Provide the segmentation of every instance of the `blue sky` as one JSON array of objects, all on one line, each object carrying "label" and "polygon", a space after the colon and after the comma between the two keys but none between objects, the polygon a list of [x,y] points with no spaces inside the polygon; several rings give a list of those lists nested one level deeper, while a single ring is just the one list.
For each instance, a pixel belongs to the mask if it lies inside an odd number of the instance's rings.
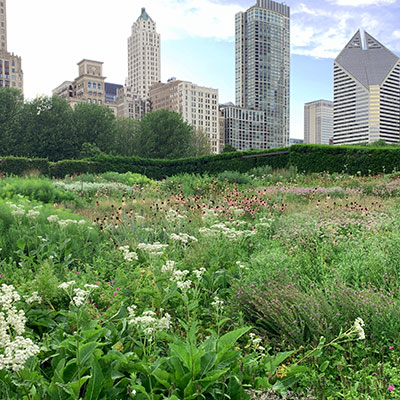
[{"label": "blue sky", "polygon": [[[26,96],[32,98],[39,94],[50,94],[53,89],[65,80],[73,80],[77,75],[77,62],[84,58],[104,61],[104,74],[109,82],[124,83],[127,73],[127,38],[130,34],[130,27],[140,14],[141,7],[145,7],[151,17],[155,20],[162,39],[162,81],[172,77],[219,89],[221,102],[234,101],[234,16],[236,12],[245,10],[255,4],[254,0],[114,0],[110,8],[110,0],[8,0],[8,49],[23,57]],[[306,0],[302,1],[286,0],[291,9],[291,137],[303,138],[303,103],[323,98],[332,99],[332,70],[333,60],[360,26],[398,55],[400,55],[400,0]]]}]

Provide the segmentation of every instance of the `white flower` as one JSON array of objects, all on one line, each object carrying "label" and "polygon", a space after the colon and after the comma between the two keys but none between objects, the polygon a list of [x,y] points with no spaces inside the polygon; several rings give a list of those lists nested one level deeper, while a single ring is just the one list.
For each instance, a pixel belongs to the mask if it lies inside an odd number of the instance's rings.
[{"label": "white flower", "polygon": [[26,298],[25,301],[29,304],[36,302],[38,302],[40,305],[42,302],[42,298],[39,296],[37,291],[34,291],[31,296]]},{"label": "white flower", "polygon": [[75,282],[73,279],[72,281],[66,282],[63,283],[58,286],[58,288],[65,290],[69,288],[71,286],[75,284]]},{"label": "white flower", "polygon": [[53,223],[53,222],[57,222],[59,218],[57,215],[49,215],[51,216],[47,217],[48,222]]},{"label": "white flower", "polygon": [[21,216],[25,214],[25,210],[22,208],[17,208],[16,210],[12,211],[11,212],[12,215],[15,216]]},{"label": "white flower", "polygon": [[162,244],[158,242],[153,243],[155,244],[141,243],[139,243],[138,246],[139,249],[142,250],[146,251],[153,255],[162,255],[164,250],[168,247],[168,244]]},{"label": "white flower", "polygon": [[365,333],[363,327],[365,325],[364,321],[360,318],[359,317],[355,320],[353,328],[358,335],[358,339],[360,340],[364,340],[365,338]]},{"label": "white flower", "polygon": [[120,245],[119,250],[123,252],[123,254],[124,260],[130,262],[134,260],[138,260],[138,256],[136,252],[132,252],[129,250],[129,246],[121,246]]},{"label": "white flower", "polygon": [[214,296],[214,301],[210,304],[217,310],[221,310],[223,307],[224,303],[218,296]]},{"label": "white flower", "polygon": [[86,303],[87,297],[89,294],[89,292],[79,288],[75,288],[74,291],[75,295],[72,300],[75,305],[75,306],[79,307],[84,304]]},{"label": "white flower", "polygon": [[38,211],[33,210],[29,210],[27,214],[26,215],[29,219],[33,219],[37,217],[39,214],[40,216],[40,212]]},{"label": "white flower", "polygon": [[185,244],[187,244],[189,241],[190,240],[197,243],[198,239],[194,237],[184,233],[180,233],[178,234],[172,233],[170,236],[171,239],[175,241],[179,241]]},{"label": "white flower", "polygon": [[206,269],[202,267],[198,270],[194,270],[193,272],[196,276],[197,280],[198,278],[199,280],[206,271]]},{"label": "white flower", "polygon": [[9,369],[16,371],[23,370],[26,360],[39,352],[39,347],[33,343],[31,339],[25,338],[21,336],[25,331],[26,316],[23,309],[18,311],[14,303],[20,300],[20,295],[17,293],[12,285],[8,286],[3,284],[1,288],[0,297],[0,370]]},{"label": "white flower", "polygon": [[98,285],[89,284],[85,284],[84,287],[90,289],[95,289],[99,287]]},{"label": "white flower", "polygon": [[163,273],[168,273],[172,274],[175,270],[176,261],[167,260],[165,265],[162,266],[161,271]]},{"label": "white flower", "polygon": [[136,316],[136,306],[128,307],[129,318],[128,322],[142,330],[148,336],[152,336],[158,330],[167,330],[170,328],[171,316],[167,313],[162,317],[158,319],[157,314],[153,311],[149,310],[142,313],[142,316]]}]

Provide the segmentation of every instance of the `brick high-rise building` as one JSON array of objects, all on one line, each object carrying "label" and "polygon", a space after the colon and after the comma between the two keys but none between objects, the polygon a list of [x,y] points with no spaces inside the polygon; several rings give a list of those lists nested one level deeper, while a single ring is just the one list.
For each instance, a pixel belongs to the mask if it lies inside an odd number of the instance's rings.
[{"label": "brick high-rise building", "polygon": [[151,85],[161,80],[160,51],[160,35],[156,31],[156,23],[153,21],[144,8],[142,8],[141,14],[132,27],[131,35],[128,39],[128,76],[126,85],[132,88],[132,93],[146,100],[149,96],[149,90]]},{"label": "brick high-rise building", "polygon": [[13,53],[9,53],[7,49],[7,21],[6,0],[1,0],[0,3],[0,69],[0,87],[10,87],[19,89],[23,94],[23,74],[21,57],[17,56]]},{"label": "brick high-rise building", "polygon": [[212,153],[220,153],[222,150],[220,140],[220,133],[218,103],[218,89],[199,86],[191,82],[178,80],[172,78],[166,83],[157,83],[153,85],[150,90],[150,98],[152,111],[163,109],[177,112],[182,115],[184,121],[193,126],[195,130],[203,132],[206,136],[210,144]]}]

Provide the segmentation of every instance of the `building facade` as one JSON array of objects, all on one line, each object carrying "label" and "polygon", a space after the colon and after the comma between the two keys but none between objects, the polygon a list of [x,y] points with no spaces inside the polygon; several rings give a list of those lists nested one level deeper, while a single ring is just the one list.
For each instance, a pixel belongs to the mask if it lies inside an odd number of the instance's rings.
[{"label": "building facade", "polygon": [[333,138],[333,102],[328,100],[319,100],[307,103],[304,105],[304,142],[307,144],[329,144],[331,139]]},{"label": "building facade", "polygon": [[150,98],[152,111],[163,109],[177,112],[182,115],[184,121],[193,126],[195,130],[202,132],[206,135],[210,144],[212,153],[218,153],[222,150],[220,143],[220,132],[218,118],[218,106],[219,98],[218,89],[199,86],[191,82],[177,80],[173,78],[166,83],[156,83],[150,89]]},{"label": "building facade", "polygon": [[333,144],[347,144],[368,143],[383,139],[388,143],[398,143],[400,139],[400,61],[398,57],[374,38],[366,32],[359,30],[334,61],[334,87]]},{"label": "building facade", "polygon": [[7,19],[6,0],[1,0],[0,3],[0,70],[0,87],[9,87],[19,89],[23,93],[24,88],[23,83],[23,79],[22,62],[21,57],[17,56],[13,53],[9,53],[7,49]]},{"label": "building facade", "polygon": [[77,64],[78,66],[79,76],[73,81],[65,81],[52,91],[53,94],[66,99],[73,107],[75,104],[83,102],[104,105],[105,103],[105,92],[104,83],[105,79],[102,68],[103,62],[84,59]]},{"label": "building facade", "polygon": [[133,93],[132,88],[127,86],[123,86],[117,90],[117,96],[115,105],[116,107],[116,116],[120,118],[129,118],[139,120],[147,113],[151,111],[151,104],[149,99],[144,99]]},{"label": "building facade", "polygon": [[137,20],[132,26],[131,35],[128,39],[128,76],[126,85],[132,88],[133,93],[143,99],[149,98],[149,91],[151,84],[161,81],[160,45],[160,35],[156,30],[156,24],[149,16],[144,8],[142,8],[141,14]]},{"label": "building facade", "polygon": [[[251,115],[260,118],[263,114],[264,120],[259,124],[254,124],[252,120],[248,132],[255,137],[239,132],[226,132],[226,141],[234,137],[241,138],[239,150],[251,149],[255,145],[267,148],[287,146],[289,142],[289,112],[290,78],[290,8],[284,4],[278,3],[272,0],[257,0],[256,4],[244,12],[239,12],[235,17],[235,86],[236,106],[242,108],[244,112],[239,112],[238,108],[226,109],[229,115],[238,115],[240,120],[231,126],[240,127]],[[262,130],[255,132],[254,130],[257,125]],[[249,110],[260,111],[249,114]],[[232,125],[226,124],[227,129]]]}]

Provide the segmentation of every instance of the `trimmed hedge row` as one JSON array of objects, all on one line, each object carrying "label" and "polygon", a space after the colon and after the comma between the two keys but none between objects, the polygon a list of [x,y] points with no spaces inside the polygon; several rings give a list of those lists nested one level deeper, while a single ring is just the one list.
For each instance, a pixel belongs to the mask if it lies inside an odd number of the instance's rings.
[{"label": "trimmed hedge row", "polygon": [[14,174],[19,175],[36,170],[45,175],[60,178],[69,175],[87,173],[101,173],[111,171],[123,173],[128,171],[145,175],[150,178],[158,179],[183,173],[216,174],[228,170],[235,170],[241,172],[245,172],[253,168],[268,165],[275,169],[296,166],[299,171],[310,172],[346,172],[352,174],[359,173],[365,175],[400,170],[400,146],[375,147],[367,146],[338,146],[316,145],[294,145],[288,148],[229,153],[193,158],[170,160],[145,159],[137,157],[128,157],[103,155],[83,160],[65,160],[53,163],[45,159],[30,159],[18,157],[5,157],[0,160],[0,173]]}]

